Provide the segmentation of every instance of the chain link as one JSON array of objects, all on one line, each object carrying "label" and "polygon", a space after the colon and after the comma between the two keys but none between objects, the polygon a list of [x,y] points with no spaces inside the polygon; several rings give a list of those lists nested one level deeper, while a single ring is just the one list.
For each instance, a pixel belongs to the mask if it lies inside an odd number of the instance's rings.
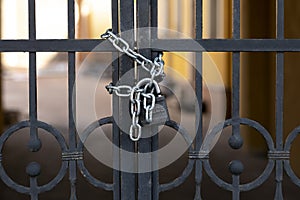
[{"label": "chain link", "polygon": [[153,119],[152,118],[152,110],[150,110],[150,106],[147,106],[145,110],[146,111],[145,114],[145,119],[147,123],[151,123]]},{"label": "chain link", "polygon": [[134,114],[138,117],[139,117],[141,109],[140,102],[141,102],[140,97],[141,91],[138,89],[140,88],[134,87],[131,92],[130,94],[131,108],[131,113],[133,117],[134,115]]},{"label": "chain link", "polygon": [[[154,109],[156,101],[154,94],[150,93],[148,94],[143,94],[144,98],[143,103],[143,107],[145,110],[145,119],[147,123],[151,123],[152,121],[152,110]],[[146,99],[150,99],[149,103],[148,100]]]},{"label": "chain link", "polygon": [[[134,141],[138,141],[140,138],[142,133],[141,128],[142,127],[138,124],[135,125],[137,126],[132,125],[130,126],[129,135],[131,140]],[[136,133],[137,131],[137,135],[136,137]]]},{"label": "chain link", "polygon": [[117,86],[113,86],[113,85],[111,82],[110,84],[106,86],[107,91],[111,94],[114,92],[117,96],[122,97],[129,97],[131,93],[132,87],[130,86],[125,85]]},{"label": "chain link", "polygon": [[[155,98],[154,94],[150,93],[148,94],[141,94],[144,96],[143,105],[144,109],[146,109],[149,105],[149,109],[152,110],[153,110],[153,109],[155,105]],[[147,99],[151,99],[150,100],[148,103]]]}]

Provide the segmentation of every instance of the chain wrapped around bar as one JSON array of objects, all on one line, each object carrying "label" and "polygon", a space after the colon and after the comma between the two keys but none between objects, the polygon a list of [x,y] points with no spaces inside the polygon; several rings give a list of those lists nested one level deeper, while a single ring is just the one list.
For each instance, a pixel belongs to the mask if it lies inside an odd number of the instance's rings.
[{"label": "chain wrapped around bar", "polygon": [[143,108],[145,111],[145,119],[147,123],[152,123],[152,111],[155,107],[156,99],[155,95],[153,94],[153,90],[146,92],[149,88],[153,87],[153,83],[158,87],[157,83],[154,79],[159,76],[165,78],[164,69],[164,62],[162,59],[162,52],[152,61],[149,59],[131,49],[126,41],[115,34],[114,34],[112,29],[108,29],[105,33],[101,35],[101,39],[107,39],[119,52],[124,53],[135,61],[139,65],[146,70],[150,74],[150,78],[145,78],[140,81],[133,87],[126,85],[115,86],[111,83],[105,87],[110,94],[114,94],[113,93],[119,97],[130,97],[130,111],[132,118],[132,122],[130,126],[129,133],[130,139],[133,141],[138,141],[140,138],[142,133],[141,126],[139,123],[139,120],[141,112],[141,94],[143,98]]},{"label": "chain wrapped around bar", "polygon": [[164,78],[164,63],[162,59],[163,54],[161,52],[152,62],[151,60],[136,52],[132,49],[130,48],[128,43],[123,39],[115,34],[114,34],[112,29],[108,29],[105,33],[101,35],[101,39],[106,39],[113,44],[113,45],[119,52],[124,53],[131,58],[148,72],[149,72],[152,80],[156,77],[159,76],[163,76]]}]

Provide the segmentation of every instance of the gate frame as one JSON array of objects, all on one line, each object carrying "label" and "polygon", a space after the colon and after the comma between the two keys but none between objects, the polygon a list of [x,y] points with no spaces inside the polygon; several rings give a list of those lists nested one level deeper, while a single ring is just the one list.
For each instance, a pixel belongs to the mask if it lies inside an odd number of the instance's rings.
[{"label": "gate frame", "polygon": [[[232,191],[232,199],[236,200],[240,199],[240,192],[251,190],[259,186],[268,178],[275,167],[276,192],[275,199],[283,199],[282,184],[284,170],[295,184],[300,187],[300,181],[291,168],[289,161],[289,154],[292,143],[300,131],[299,127],[292,131],[284,144],[283,134],[284,52],[300,52],[300,39],[284,39],[284,0],[277,0],[276,39],[240,39],[240,0],[233,0],[233,39],[202,39],[202,20],[202,0],[195,0],[195,41],[201,45],[203,49],[194,48],[190,45],[192,41],[188,39],[158,39],[156,35],[149,40],[153,50],[140,50],[145,56],[154,57],[158,51],[163,51],[167,44],[168,50],[177,51],[196,52],[197,71],[202,72],[202,52],[233,52],[232,61],[232,118],[225,121],[224,125],[216,127],[212,132],[220,130],[232,124],[233,130],[229,145],[234,149],[242,148],[242,140],[240,134],[240,125],[244,124],[256,129],[264,136],[269,147],[268,158],[269,165],[261,176],[250,184],[240,184],[239,180],[243,166],[238,162],[233,162],[229,167],[232,174],[232,184],[226,184],[215,175],[209,164],[209,155],[204,154],[201,150],[202,140],[202,114],[197,122],[199,127],[194,143],[195,149],[189,153],[189,162],[193,164],[178,178],[168,184],[159,184],[158,171],[139,174],[131,174],[114,170],[113,175],[114,183],[108,184],[93,179],[83,164],[83,145],[77,141],[77,136],[75,119],[76,101],[75,87],[76,65],[75,67],[76,52],[90,52],[104,40],[88,39],[83,40],[75,39],[75,9],[74,0],[68,0],[68,39],[36,40],[35,0],[28,0],[29,22],[29,40],[0,40],[0,52],[29,52],[29,120],[17,124],[9,128],[0,138],[1,151],[5,142],[11,134],[20,129],[30,126],[30,141],[29,146],[32,151],[38,151],[41,145],[36,128],[45,129],[56,137],[61,147],[62,153],[62,167],[57,176],[50,183],[43,186],[37,186],[37,179],[40,170],[38,163],[29,163],[27,170],[30,179],[30,187],[22,186],[14,183],[6,174],[2,165],[2,159],[0,159],[0,175],[3,182],[18,192],[30,195],[32,199],[38,199],[38,194],[50,190],[59,183],[69,169],[70,193],[70,199],[76,199],[76,193],[77,167],[92,185],[113,192],[115,200],[144,199],[158,199],[161,192],[175,188],[186,179],[193,169],[195,169],[195,199],[201,199],[201,185],[203,170],[210,176],[214,183],[227,190]],[[272,138],[268,136],[268,132],[255,121],[240,118],[240,52],[276,52],[276,135],[275,146]],[[36,62],[36,52],[68,52],[68,83],[69,137],[68,146],[60,132],[46,123],[38,121],[37,110],[37,85]],[[112,0],[112,9],[113,29],[119,32],[134,29],[134,0]],[[137,27],[157,27],[157,0],[139,0],[137,6]],[[117,82],[119,78],[133,66],[133,61],[126,57],[122,57],[113,63],[113,83]],[[113,142],[128,151],[134,151],[134,143],[113,123]],[[145,152],[158,149],[158,138],[155,136],[149,139],[142,139],[139,143],[138,151]],[[202,77],[200,73],[195,73],[195,89],[199,104],[200,112],[202,112]],[[122,114],[122,101],[114,101],[113,112],[115,116]],[[100,51],[110,51],[116,53],[112,45],[106,44]],[[98,126],[113,122],[109,117],[98,121]],[[119,160],[116,164],[122,165],[121,155],[117,152],[113,153]]]}]

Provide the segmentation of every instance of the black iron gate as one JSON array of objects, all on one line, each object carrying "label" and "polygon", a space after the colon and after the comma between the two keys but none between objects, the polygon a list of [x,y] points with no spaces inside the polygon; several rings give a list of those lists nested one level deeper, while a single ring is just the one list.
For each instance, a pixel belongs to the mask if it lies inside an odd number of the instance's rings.
[{"label": "black iron gate", "polygon": [[[75,39],[75,17],[74,0],[68,0],[68,40],[36,40],[35,0],[28,0],[29,20],[29,40],[0,40],[0,52],[29,52],[29,120],[18,123],[4,132],[0,139],[0,146],[1,154],[6,140],[15,132],[26,127],[30,127],[30,138],[29,147],[32,152],[39,151],[41,144],[37,129],[43,129],[55,137],[61,148],[61,169],[55,178],[47,184],[42,186],[37,184],[37,178],[40,172],[40,167],[38,163],[30,163],[26,170],[30,180],[30,187],[26,187],[16,183],[7,175],[0,159],[0,177],[5,184],[18,192],[30,195],[32,199],[38,199],[39,194],[51,190],[61,181],[68,171],[70,184],[70,199],[76,199],[76,191],[77,169],[79,169],[85,178],[94,186],[113,192],[114,199],[158,199],[160,193],[175,188],[184,182],[194,169],[195,188],[194,193],[195,199],[201,199],[201,184],[204,171],[209,175],[213,182],[225,190],[232,192],[232,199],[240,199],[240,192],[252,190],[261,185],[269,178],[271,173],[275,170],[276,190],[275,199],[283,199],[282,184],[284,170],[295,185],[300,186],[300,180],[293,171],[290,165],[289,156],[291,145],[300,131],[298,126],[283,143],[283,86],[284,52],[300,52],[300,40],[289,40],[284,38],[284,0],[277,0],[277,39],[240,39],[240,0],[233,0],[233,39],[202,39],[202,0],[194,0],[195,22],[195,40],[205,49],[193,48],[190,40],[158,39],[156,33],[143,38],[151,38],[150,43],[153,48],[139,51],[147,57],[155,57],[158,49],[163,51],[165,46],[171,47],[171,51],[196,52],[197,71],[202,72],[202,51],[215,52],[232,52],[232,117],[214,128],[210,133],[212,137],[227,126],[232,126],[233,131],[229,141],[231,148],[238,149],[242,147],[242,141],[240,133],[240,125],[244,124],[257,130],[264,138],[268,147],[268,163],[263,173],[255,180],[247,184],[240,184],[240,175],[243,171],[243,164],[238,161],[232,161],[229,167],[232,174],[232,182],[228,183],[220,179],[214,172],[209,163],[209,155],[205,150],[206,144],[202,144],[202,114],[196,123],[199,127],[194,142],[194,146],[189,149],[189,161],[181,176],[166,184],[159,184],[158,171],[143,173],[130,173],[114,170],[113,175],[113,183],[108,184],[92,177],[84,166],[83,145],[81,141],[77,141],[76,125],[74,118],[76,107],[76,95],[73,89],[76,85],[75,77],[76,73],[75,58],[77,52],[90,52],[103,40],[83,40]],[[257,122],[240,117],[240,52],[276,52],[276,138],[275,143],[267,130]],[[60,132],[50,125],[38,120],[37,111],[37,89],[36,52],[68,52],[69,137],[67,142]],[[137,0],[137,17],[134,16],[134,9],[135,5],[133,0],[112,0],[112,13],[113,29],[122,32],[136,28],[147,27],[157,27],[157,0]],[[149,152],[158,149],[158,135],[145,139],[141,139],[136,147],[126,134],[119,130],[118,126],[114,123],[112,118],[104,118],[92,125],[94,129],[104,124],[113,123],[113,143],[127,151]],[[122,75],[132,68],[134,62],[129,58],[123,56],[113,62],[113,82],[116,83]],[[195,73],[195,90],[199,103],[200,113],[202,113],[202,77],[200,73]],[[114,101],[113,112],[115,116],[122,112],[122,101]],[[116,52],[112,45],[106,45],[102,51]],[[122,165],[123,160],[118,158],[118,164]],[[152,158],[150,165],[154,163],[156,158]],[[114,152],[116,157],[119,158],[119,152]],[[133,25],[136,19],[137,25]]]}]

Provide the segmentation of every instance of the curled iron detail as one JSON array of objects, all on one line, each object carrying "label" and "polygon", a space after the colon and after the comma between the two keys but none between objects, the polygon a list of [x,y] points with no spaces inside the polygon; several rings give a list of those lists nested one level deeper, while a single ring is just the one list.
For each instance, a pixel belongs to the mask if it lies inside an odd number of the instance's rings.
[{"label": "curled iron detail", "polygon": [[[81,173],[86,180],[91,184],[96,187],[101,188],[108,191],[112,191],[113,189],[113,184],[107,183],[105,183],[99,180],[92,175],[85,166],[84,164],[84,160],[83,159],[82,159],[77,160],[78,169],[79,168]],[[79,139],[77,151],[79,152],[83,152],[84,144],[84,143],[92,132],[96,129],[104,125],[113,123],[113,118],[112,116],[110,117],[106,117],[96,121],[91,124],[84,130],[82,136],[80,141]],[[84,158],[84,155],[81,156]]]},{"label": "curled iron detail", "polygon": [[[262,135],[266,142],[268,148],[270,152],[275,152],[274,144],[273,140],[269,133],[262,125],[255,121],[247,118],[239,118],[235,119],[234,123],[237,123],[241,125],[246,125],[255,129]],[[256,178],[256,179],[249,183],[239,185],[241,191],[248,191],[253,189],[259,186],[267,180],[271,173],[275,165],[274,159],[269,159],[267,164],[264,170],[261,175]],[[218,133],[219,133],[225,128],[229,126],[233,125],[233,119],[229,119],[224,122],[217,124],[208,134],[205,138],[203,143],[201,147],[201,151],[207,152],[211,152],[211,144],[214,140]],[[226,182],[217,176],[212,168],[208,159],[204,159],[203,162],[204,168],[206,172],[210,177],[213,182],[222,188],[232,192],[233,189],[233,185]]]},{"label": "curled iron detail", "polygon": [[[0,140],[0,152],[2,156],[3,147],[8,138],[16,132],[24,128],[30,127],[39,128],[44,130],[53,135],[56,139],[60,146],[62,153],[67,152],[67,146],[64,138],[62,134],[56,129],[50,125],[44,122],[38,121],[37,120],[34,124],[29,121],[23,121],[14,125],[8,129],[1,135]],[[66,161],[62,160],[61,167],[57,175],[51,181],[44,185],[40,186],[38,186],[34,185],[35,193],[38,194],[48,191],[52,189],[62,180],[66,173],[68,168],[68,161]],[[4,183],[9,187],[15,190],[20,193],[31,195],[31,186],[29,187],[24,186],[17,183],[8,176],[2,164],[2,160],[0,160],[0,176]],[[40,173],[28,173],[29,176],[33,175],[37,175]],[[28,166],[32,166],[33,166],[31,162]],[[40,170],[35,170],[32,172],[37,172]],[[33,178],[36,180],[37,176]],[[36,166],[38,165],[37,163]],[[33,170],[28,170],[31,171]]]}]

